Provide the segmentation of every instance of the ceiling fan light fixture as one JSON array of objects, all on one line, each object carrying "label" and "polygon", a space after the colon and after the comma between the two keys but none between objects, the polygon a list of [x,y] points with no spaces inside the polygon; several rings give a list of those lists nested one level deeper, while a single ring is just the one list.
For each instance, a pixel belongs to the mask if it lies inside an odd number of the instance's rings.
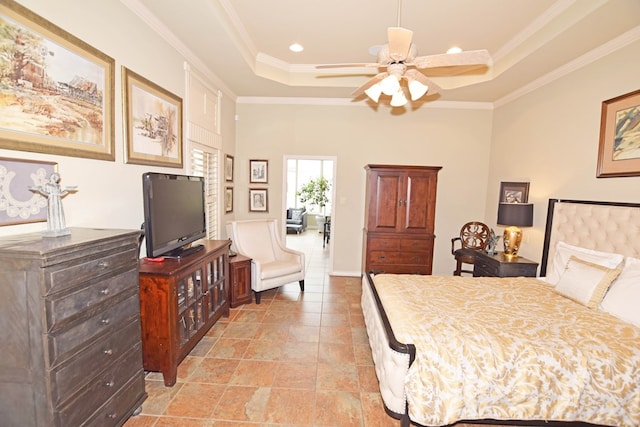
[{"label": "ceiling fan light fixture", "polygon": [[412,78],[408,78],[408,86],[409,92],[411,96],[411,100],[414,101],[420,98],[426,94],[429,88],[428,86]]},{"label": "ceiling fan light fixture", "polygon": [[406,105],[408,101],[404,93],[400,87],[393,95],[391,99],[390,104],[392,107],[400,107]]},{"label": "ceiling fan light fixture", "polygon": [[381,91],[386,95],[392,96],[399,91],[400,85],[398,77],[394,74],[390,74],[380,82]]},{"label": "ceiling fan light fixture", "polygon": [[371,100],[377,103],[379,99],[382,92],[381,84],[380,83],[376,83],[366,90],[364,92]]}]

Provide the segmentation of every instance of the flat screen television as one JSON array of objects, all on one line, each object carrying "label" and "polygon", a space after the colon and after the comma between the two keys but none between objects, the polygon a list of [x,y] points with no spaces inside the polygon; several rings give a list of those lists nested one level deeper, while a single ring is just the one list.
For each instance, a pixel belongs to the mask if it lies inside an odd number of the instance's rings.
[{"label": "flat screen television", "polygon": [[204,247],[201,245],[190,246],[190,244],[206,236],[204,179],[201,177],[161,173],[148,172],[143,174],[144,223],[143,226],[147,257],[167,257],[180,258]]}]

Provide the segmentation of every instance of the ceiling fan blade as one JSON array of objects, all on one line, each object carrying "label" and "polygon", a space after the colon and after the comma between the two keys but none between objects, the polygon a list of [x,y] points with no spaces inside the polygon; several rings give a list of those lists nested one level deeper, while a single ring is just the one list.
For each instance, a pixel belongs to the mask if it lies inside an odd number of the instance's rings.
[{"label": "ceiling fan blade", "polygon": [[388,74],[389,73],[384,72],[378,74],[369,80],[363,85],[358,88],[354,91],[353,90],[352,94],[355,98],[365,93],[365,91],[371,87],[385,78]]},{"label": "ceiling fan blade", "polygon": [[405,76],[409,78],[413,79],[423,84],[428,87],[427,95],[433,95],[438,93],[443,89],[432,80],[427,77],[422,73],[414,69],[410,69],[405,72]]},{"label": "ceiling fan blade", "polygon": [[388,41],[389,57],[396,62],[402,61],[406,59],[411,45],[412,39],[413,31],[400,27],[388,27]]},{"label": "ceiling fan blade", "polygon": [[356,68],[373,67],[377,68],[385,66],[377,63],[376,63],[343,63],[339,64],[323,64],[314,66],[317,69],[324,69],[345,68]]},{"label": "ceiling fan blade", "polygon": [[459,53],[431,55],[427,56],[417,57],[412,61],[412,65],[419,69],[442,67],[473,65],[489,65],[491,61],[491,56],[487,50],[475,50],[473,51],[464,51]]}]

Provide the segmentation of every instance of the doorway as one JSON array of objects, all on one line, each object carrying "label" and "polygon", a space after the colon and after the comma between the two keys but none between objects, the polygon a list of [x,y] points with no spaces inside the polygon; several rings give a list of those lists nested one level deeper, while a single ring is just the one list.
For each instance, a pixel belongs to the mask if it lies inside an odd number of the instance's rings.
[{"label": "doorway", "polygon": [[[282,223],[286,224],[286,217],[288,208],[304,208],[306,213],[306,228],[304,232],[299,232],[285,229],[287,246],[304,252],[308,268],[321,268],[329,275],[333,270],[333,240],[331,233],[334,217],[334,202],[336,171],[336,156],[293,156],[285,155],[283,165],[283,195],[283,216]],[[317,178],[324,178],[328,183],[327,202],[324,207],[313,205],[310,200],[303,204],[297,194],[302,187]]]}]

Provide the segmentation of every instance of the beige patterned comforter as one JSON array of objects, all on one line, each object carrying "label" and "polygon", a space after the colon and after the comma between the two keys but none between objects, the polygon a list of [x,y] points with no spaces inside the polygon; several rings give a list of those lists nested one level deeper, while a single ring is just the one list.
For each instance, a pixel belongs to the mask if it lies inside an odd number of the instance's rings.
[{"label": "beige patterned comforter", "polygon": [[410,418],[423,425],[446,425],[461,420],[493,418],[498,419],[586,421],[599,424],[632,427],[640,426],[640,329],[597,310],[591,310],[555,293],[544,282],[531,278],[472,278],[382,274],[375,277],[375,285],[398,341],[416,345],[416,359],[409,369],[405,382]]}]

